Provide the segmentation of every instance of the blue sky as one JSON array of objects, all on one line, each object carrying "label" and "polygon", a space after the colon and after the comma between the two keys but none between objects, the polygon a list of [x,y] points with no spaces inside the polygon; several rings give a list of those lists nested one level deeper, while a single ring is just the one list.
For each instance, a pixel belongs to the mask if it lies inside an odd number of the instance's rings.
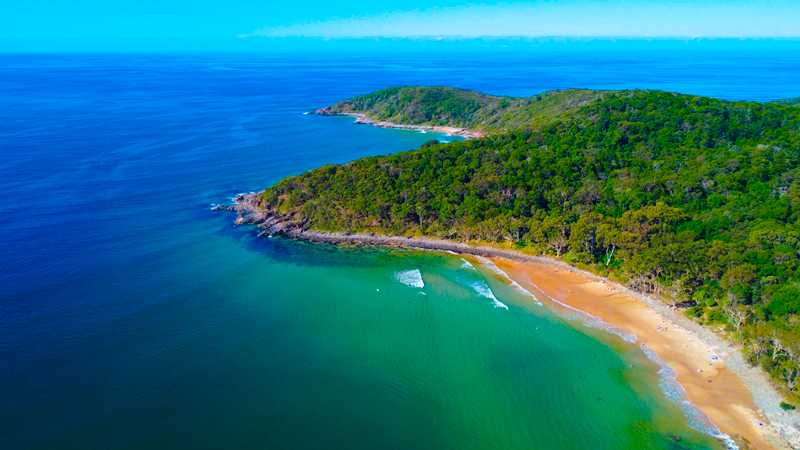
[{"label": "blue sky", "polygon": [[422,1],[338,0],[334,1],[218,0],[27,0],[5,2],[0,15],[0,49],[11,50],[16,45],[43,50],[75,46],[114,48],[115,43],[126,46],[135,41],[156,45],[160,42],[230,42],[238,35],[242,40],[297,36],[316,38],[429,36],[433,37],[522,36],[555,36],[722,37],[800,37],[800,0],[649,0],[553,0],[530,2],[497,2],[475,3],[440,2],[435,8]]}]

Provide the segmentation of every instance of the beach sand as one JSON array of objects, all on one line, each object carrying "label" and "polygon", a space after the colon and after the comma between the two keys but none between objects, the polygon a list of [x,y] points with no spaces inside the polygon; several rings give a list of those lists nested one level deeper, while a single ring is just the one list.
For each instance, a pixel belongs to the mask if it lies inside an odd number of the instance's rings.
[{"label": "beach sand", "polygon": [[[755,423],[769,423],[756,412],[757,408],[750,394],[739,376],[728,368],[723,361],[728,355],[716,353],[717,349],[711,347],[685,329],[677,325],[629,293],[623,292],[613,285],[591,279],[581,274],[548,265],[517,262],[502,258],[493,258],[493,262],[511,278],[552,308],[564,308],[558,302],[600,318],[604,321],[637,336],[636,346],[645,345],[654,351],[662,361],[670,365],[677,373],[677,380],[685,390],[690,401],[708,415],[712,421],[724,433],[734,438],[741,447],[741,437],[751,449],[785,448],[778,434],[769,429],[763,429]],[[717,356],[720,360],[712,361],[711,355]]]},{"label": "beach sand", "polygon": [[[797,411],[785,412],[778,407],[782,397],[760,368],[751,367],[745,362],[738,347],[666,306],[661,302],[551,258],[525,254],[508,249],[429,238],[367,234],[333,233],[311,231],[287,225],[281,216],[260,208],[257,194],[247,194],[235,197],[235,205],[221,208],[238,212],[236,223],[261,224],[260,236],[282,235],[312,242],[370,245],[438,251],[490,259],[511,278],[546,302],[554,309],[566,305],[597,317],[637,337],[637,345],[645,345],[677,372],[676,380],[685,390],[691,402],[702,410],[721,431],[740,442],[740,447],[762,449],[800,447],[800,415]],[[711,354],[719,358],[712,362]],[[741,445],[741,437],[747,445]]]},{"label": "beach sand", "polygon": [[487,136],[482,132],[470,130],[463,128],[444,126],[419,125],[399,124],[391,122],[371,119],[362,113],[351,112],[347,113],[331,113],[328,107],[314,112],[314,114],[327,115],[342,115],[356,118],[355,124],[366,124],[381,128],[419,131],[426,132],[430,131],[463,137],[468,140]]}]

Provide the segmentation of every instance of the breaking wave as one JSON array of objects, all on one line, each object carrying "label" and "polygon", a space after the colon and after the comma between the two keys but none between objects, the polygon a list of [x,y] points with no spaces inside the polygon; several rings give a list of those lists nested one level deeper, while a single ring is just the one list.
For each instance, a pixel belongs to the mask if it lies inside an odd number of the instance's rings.
[{"label": "breaking wave", "polygon": [[486,283],[482,281],[471,283],[471,287],[480,295],[491,300],[492,300],[494,308],[504,308],[508,311],[508,307],[497,299],[491,289]]},{"label": "breaking wave", "polygon": [[477,259],[485,266],[494,273],[509,282],[513,289],[525,296],[533,298],[536,303],[541,306],[542,304],[536,296],[513,280],[502,270],[494,264],[491,260],[478,256]]},{"label": "breaking wave", "polygon": [[393,278],[394,280],[412,287],[420,288],[424,288],[425,286],[421,273],[418,269],[412,269],[414,270],[399,271],[395,273]]}]

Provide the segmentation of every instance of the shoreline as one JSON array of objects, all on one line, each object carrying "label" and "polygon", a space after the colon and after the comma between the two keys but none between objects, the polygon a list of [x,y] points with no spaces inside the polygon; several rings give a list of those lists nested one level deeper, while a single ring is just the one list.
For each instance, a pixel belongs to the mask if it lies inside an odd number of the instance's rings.
[{"label": "shoreline", "polygon": [[[556,304],[556,309],[565,308],[573,309],[601,320],[603,324],[612,326],[625,333],[636,337],[635,345],[640,348],[669,373],[661,375],[675,382],[691,405],[702,412],[719,430],[744,449],[740,437],[745,438],[750,449],[785,448],[779,431],[770,429],[775,422],[759,412],[759,403],[768,403],[769,399],[753,391],[750,385],[758,383],[734,361],[739,352],[715,335],[707,336],[694,330],[683,321],[693,323],[664,304],[655,304],[653,298],[643,299],[641,294],[635,293],[605,279],[588,276],[575,268],[567,269],[533,263],[525,263],[496,257],[493,261],[512,280],[533,293],[535,297],[547,303]],[[764,429],[755,424],[765,423]],[[712,354],[719,360],[712,360]]]},{"label": "shoreline", "polygon": [[[516,251],[489,246],[473,245],[442,239],[370,234],[332,233],[304,230],[304,224],[291,223],[291,218],[258,206],[258,193],[235,196],[235,205],[214,207],[219,210],[231,210],[238,213],[236,224],[258,225],[262,230],[257,234],[261,237],[280,236],[317,243],[365,245],[447,252],[489,258],[515,282],[532,292],[541,294],[546,301],[553,301],[599,318],[603,321],[637,337],[637,345],[646,344],[662,362],[675,364],[676,380],[692,404],[701,410],[724,433],[732,437],[739,435],[745,438],[750,448],[763,449],[800,448],[800,415],[797,411],[783,412],[778,405],[783,399],[761,369],[746,364],[739,349],[707,328],[692,321],[660,301],[599,276],[570,266],[562,261],[543,256],[535,256]],[[718,361],[709,361],[709,351],[718,357]],[[764,430],[752,423],[753,419],[763,423]],[[658,331],[657,328],[668,328],[667,332]]]},{"label": "shoreline", "polygon": [[415,125],[401,124],[385,121],[375,120],[371,119],[364,114],[354,112],[344,113],[332,112],[329,107],[313,111],[313,114],[328,116],[347,116],[356,118],[354,124],[366,124],[381,128],[418,131],[427,132],[438,132],[463,137],[468,140],[481,138],[487,135],[483,133],[469,130],[464,128],[441,126]]}]

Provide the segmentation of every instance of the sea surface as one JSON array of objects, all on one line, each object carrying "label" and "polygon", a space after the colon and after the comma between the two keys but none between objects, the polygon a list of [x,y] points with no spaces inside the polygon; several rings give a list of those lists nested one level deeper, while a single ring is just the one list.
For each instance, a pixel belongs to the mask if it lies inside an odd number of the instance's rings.
[{"label": "sea surface", "polygon": [[527,96],[553,89],[580,87],[599,89],[647,88],[759,101],[800,96],[800,54],[782,51],[658,52],[446,52],[143,55],[0,55],[0,449],[177,448],[206,449],[694,449],[723,447],[663,380],[659,366],[622,337],[556,314],[479,262],[446,254],[317,245],[256,237],[254,228],[232,226],[233,215],[209,210],[239,193],[260,190],[286,177],[327,164],[344,163],[360,157],[413,150],[429,139],[455,140],[445,135],[354,126],[351,119],[302,114],[345,98],[396,85],[449,85],[496,94]]}]

